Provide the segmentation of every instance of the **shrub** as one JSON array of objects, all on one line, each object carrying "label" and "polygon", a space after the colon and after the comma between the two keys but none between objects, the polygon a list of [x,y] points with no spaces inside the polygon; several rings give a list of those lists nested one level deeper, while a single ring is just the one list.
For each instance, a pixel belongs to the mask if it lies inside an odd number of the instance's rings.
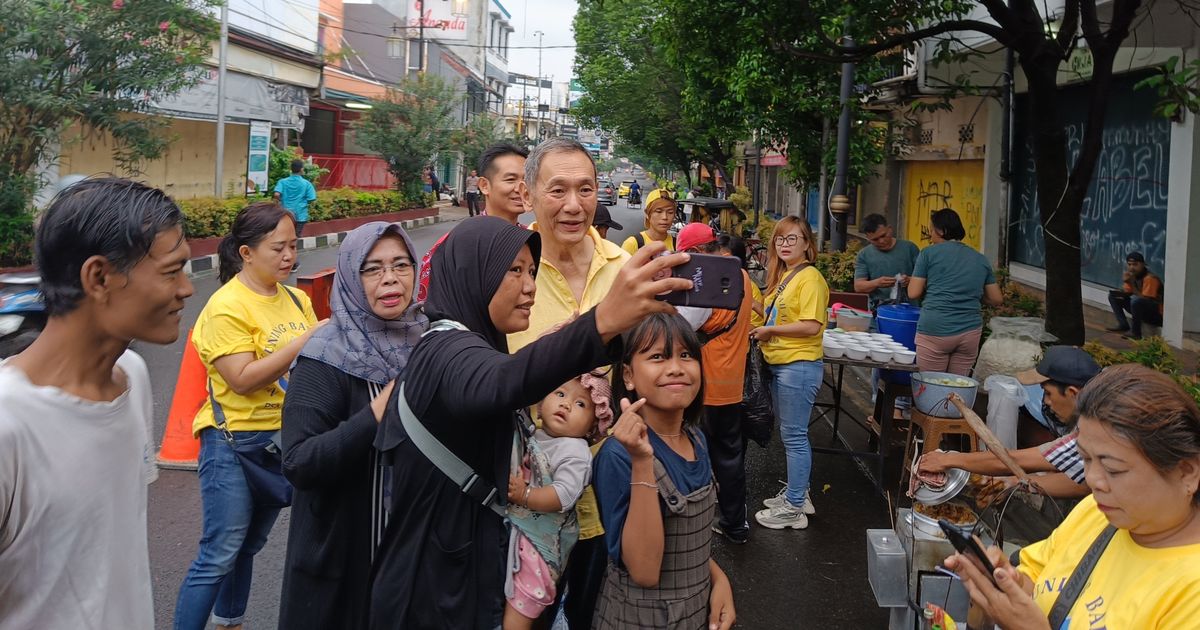
[{"label": "shrub", "polygon": [[[360,191],[350,188],[318,190],[316,201],[310,207],[309,220],[313,222],[337,219],[364,217],[410,209],[431,206],[427,197],[419,193],[410,197],[395,191]],[[185,230],[189,238],[199,238],[225,235],[232,224],[238,212],[248,204],[266,199],[261,197],[219,199],[212,196],[178,201],[185,214]],[[4,242],[0,234],[0,248]]]},{"label": "shrub", "polygon": [[829,252],[819,253],[814,265],[826,280],[831,291],[852,292],[854,279],[855,263],[858,252],[862,246],[858,241],[852,241],[847,244],[847,249],[842,252]]},{"label": "shrub", "polygon": [[1171,349],[1161,337],[1151,337],[1134,341],[1132,349],[1125,351],[1116,351],[1096,341],[1086,343],[1082,348],[1091,355],[1102,368],[1117,364],[1130,363],[1142,365],[1171,376],[1176,382],[1200,404],[1200,381],[1195,374],[1189,375],[1184,372],[1181,365]]},{"label": "shrub", "polygon": [[993,317],[1024,317],[1045,318],[1045,305],[1043,300],[1037,296],[1022,289],[1018,283],[1013,281],[1007,269],[1001,268],[995,271],[996,278],[1004,299],[1000,306],[985,306],[983,312],[985,323]]},{"label": "shrub", "polygon": [[23,213],[11,216],[0,216],[0,267],[13,267],[24,266],[32,263],[33,257],[34,227],[32,213]]}]

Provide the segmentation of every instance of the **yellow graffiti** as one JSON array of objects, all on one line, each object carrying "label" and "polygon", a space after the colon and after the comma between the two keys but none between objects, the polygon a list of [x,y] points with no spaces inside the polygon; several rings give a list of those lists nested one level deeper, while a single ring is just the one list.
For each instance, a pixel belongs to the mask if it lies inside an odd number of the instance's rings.
[{"label": "yellow graffiti", "polygon": [[954,209],[959,215],[966,231],[964,242],[976,249],[980,249],[983,220],[983,160],[966,160],[962,161],[909,161],[905,170],[905,192],[903,202],[903,237],[915,242],[920,248],[931,244],[931,213],[944,208]]}]

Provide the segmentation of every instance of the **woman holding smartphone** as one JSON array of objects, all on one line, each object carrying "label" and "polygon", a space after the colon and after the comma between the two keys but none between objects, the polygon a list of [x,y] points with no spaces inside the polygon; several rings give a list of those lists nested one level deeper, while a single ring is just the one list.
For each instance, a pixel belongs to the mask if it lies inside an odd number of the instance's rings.
[{"label": "woman holding smartphone", "polygon": [[772,396],[780,422],[780,436],[785,448],[787,463],[787,485],[778,495],[764,501],[766,508],[756,513],[755,519],[761,526],[773,529],[805,529],[808,524],[808,516],[815,513],[809,491],[812,457],[808,428],[813,406],[822,384],[823,366],[822,335],[827,323],[829,288],[821,273],[812,265],[816,258],[816,245],[809,225],[799,218],[790,216],[779,220],[768,244],[769,258],[766,324],[751,331],[750,336],[760,343],[764,359],[770,366],[772,377]]}]

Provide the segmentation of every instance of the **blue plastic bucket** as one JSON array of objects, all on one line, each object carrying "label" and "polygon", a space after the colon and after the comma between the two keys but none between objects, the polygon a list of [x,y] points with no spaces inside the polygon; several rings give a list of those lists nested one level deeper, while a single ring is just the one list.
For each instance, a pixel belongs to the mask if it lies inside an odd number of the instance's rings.
[{"label": "blue plastic bucket", "polygon": [[[881,305],[877,311],[876,321],[879,332],[890,335],[896,342],[905,345],[909,350],[916,351],[915,338],[917,331],[917,325],[921,308],[909,304]],[[909,373],[889,370],[882,370],[883,377],[889,382],[899,384],[908,384],[910,380]]]}]

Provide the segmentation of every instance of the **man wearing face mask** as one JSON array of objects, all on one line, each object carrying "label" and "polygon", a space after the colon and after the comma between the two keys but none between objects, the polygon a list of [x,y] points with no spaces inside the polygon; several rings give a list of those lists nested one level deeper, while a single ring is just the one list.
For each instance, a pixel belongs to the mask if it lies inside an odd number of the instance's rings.
[{"label": "man wearing face mask", "polygon": [[[1079,348],[1071,346],[1054,346],[1047,349],[1042,359],[1034,369],[1018,374],[1017,379],[1024,385],[1040,384],[1043,390],[1043,413],[1047,419],[1068,429],[1067,434],[1054,441],[1035,447],[1008,451],[1016,463],[1028,473],[1050,473],[1037,478],[1037,484],[1051,496],[1059,498],[1071,498],[1085,496],[1091,492],[1085,484],[1084,466],[1076,445],[1075,422],[1075,405],[1078,394],[1085,384],[1100,372],[1100,368],[1091,356]],[[939,473],[951,468],[960,468],[976,474],[997,476],[1011,473],[993,452],[956,453],[933,452],[923,456],[918,464],[919,473]]]}]

